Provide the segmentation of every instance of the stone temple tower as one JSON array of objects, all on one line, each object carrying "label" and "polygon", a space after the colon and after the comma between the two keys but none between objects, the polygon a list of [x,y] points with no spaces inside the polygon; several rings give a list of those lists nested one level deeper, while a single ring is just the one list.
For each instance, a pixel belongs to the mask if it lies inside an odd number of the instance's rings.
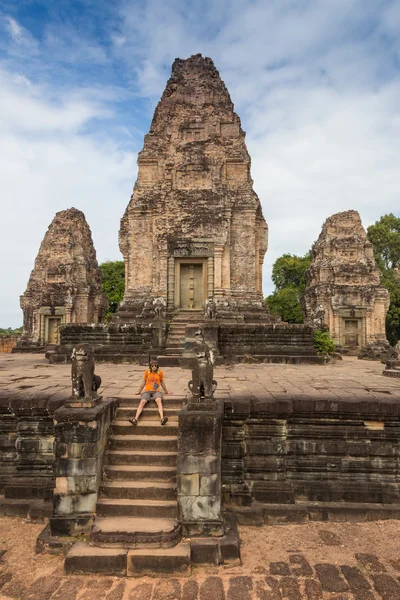
[{"label": "stone temple tower", "polygon": [[375,262],[372,246],[367,237],[358,212],[350,210],[333,215],[325,221],[320,235],[312,250],[313,260],[307,272],[307,281],[305,293],[303,297],[303,309],[307,320],[312,320],[318,311],[324,314],[324,321],[329,327],[330,332],[335,341],[346,353],[357,353],[365,344],[386,342],[385,321],[390,302],[389,293],[380,283],[380,274]]},{"label": "stone temple tower", "polygon": [[267,246],[267,227],[250,174],[250,159],[245,142],[245,136],[226,87],[212,61],[198,54],[186,60],[175,59],[171,77],[156,108],[149,133],[145,137],[144,146],[138,157],[138,176],[130,202],[121,221],[119,240],[126,267],[126,296],[118,314],[121,321],[135,319],[158,298],[165,306],[168,314],[184,311],[202,310],[207,299],[213,297],[221,316],[228,315],[246,319],[246,314],[262,311],[262,265]]},{"label": "stone temple tower", "polygon": [[90,229],[83,213],[75,208],[57,212],[42,241],[25,293],[19,298],[24,317],[24,329],[21,347],[32,343],[36,345],[57,344],[59,340],[59,326],[64,323],[97,323],[103,320],[108,301],[101,288],[101,274],[97,261]]}]

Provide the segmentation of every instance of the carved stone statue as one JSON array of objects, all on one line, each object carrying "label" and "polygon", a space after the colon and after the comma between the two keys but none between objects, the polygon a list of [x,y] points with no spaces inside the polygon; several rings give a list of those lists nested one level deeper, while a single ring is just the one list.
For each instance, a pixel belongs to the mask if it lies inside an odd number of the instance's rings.
[{"label": "carved stone statue", "polygon": [[212,351],[204,340],[203,332],[200,328],[195,334],[196,342],[196,362],[192,371],[192,379],[188,384],[194,400],[198,402],[205,401],[212,401],[214,393],[217,387],[217,383],[213,378],[213,370],[214,356]]},{"label": "carved stone statue", "polygon": [[399,343],[397,343],[395,347],[390,347],[390,348],[385,359],[385,369],[388,370],[400,370],[400,363],[399,356],[400,352]]},{"label": "carved stone statue", "polygon": [[166,303],[164,298],[162,297],[156,297],[153,301],[153,305],[155,316],[155,320],[158,320],[165,319],[166,315]]},{"label": "carved stone statue", "polygon": [[325,310],[322,304],[319,304],[315,310],[311,310],[309,315],[306,321],[306,324],[312,327],[317,328],[322,328],[325,324]]},{"label": "carved stone statue", "polygon": [[216,317],[216,313],[217,307],[215,302],[213,298],[209,297],[206,301],[205,303],[204,312],[204,316],[206,320],[214,320]]},{"label": "carved stone statue", "polygon": [[73,351],[71,356],[72,362],[71,374],[72,380],[72,402],[85,400],[91,402],[97,400],[97,390],[100,386],[101,382],[101,378],[94,373],[94,357],[92,349],[83,344],[79,344]]}]

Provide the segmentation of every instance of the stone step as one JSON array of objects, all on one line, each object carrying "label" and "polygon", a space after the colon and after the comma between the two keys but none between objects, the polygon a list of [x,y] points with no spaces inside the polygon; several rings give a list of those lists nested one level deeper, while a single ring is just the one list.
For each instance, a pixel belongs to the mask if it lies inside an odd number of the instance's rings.
[{"label": "stone step", "polygon": [[65,558],[64,569],[67,574],[79,574],[100,573],[105,575],[118,576],[126,576],[127,572],[127,558],[128,550],[121,548],[116,549],[112,548],[103,548],[90,546],[88,542],[77,542],[72,547]]},{"label": "stone step", "polygon": [[141,436],[148,435],[167,436],[178,435],[178,426],[177,422],[172,423],[168,422],[163,426],[155,421],[148,421],[141,417],[137,426],[135,426],[125,420],[118,421],[114,420],[112,424],[112,431],[113,435],[126,435]]},{"label": "stone step", "polygon": [[145,481],[149,480],[157,482],[176,482],[176,466],[168,467],[164,466],[144,465],[105,465],[104,470],[106,480],[118,480],[141,481]]},{"label": "stone step", "polygon": [[167,348],[165,350],[165,355],[167,356],[176,355],[180,356],[182,353],[184,349],[183,346],[178,347],[180,346],[173,347],[167,346]]},{"label": "stone step", "polygon": [[71,549],[65,559],[64,567],[67,574],[101,574],[111,576],[130,576],[135,577],[149,575],[160,577],[175,575],[184,576],[190,576],[190,543],[182,542],[171,548],[161,548],[128,550],[127,548],[105,548],[93,546],[86,542],[77,542]]},{"label": "stone step", "polygon": [[182,358],[182,354],[173,354],[169,355],[161,355],[157,357],[158,363],[160,366],[165,367],[180,367],[180,362]]},{"label": "stone step", "polygon": [[177,501],[143,500],[104,498],[100,498],[97,503],[97,507],[96,514],[100,516],[118,516],[123,517],[128,516],[132,517],[163,518],[177,519]]},{"label": "stone step", "polygon": [[190,576],[191,571],[190,548],[190,542],[184,541],[172,548],[164,549],[156,549],[149,551],[145,549],[136,549],[128,552],[127,569],[127,575],[133,577],[151,576],[168,577],[172,575],[185,576]]},{"label": "stone step", "polygon": [[[182,399],[182,397],[171,399],[171,396],[163,397],[163,406],[165,410],[179,410],[186,402],[186,397]],[[137,408],[140,402],[139,396],[134,397],[118,397],[120,409],[126,407],[133,408]],[[156,405],[154,401],[150,401],[146,406],[146,410],[149,408],[154,408],[156,411]]]},{"label": "stone step", "polygon": [[[126,420],[134,417],[136,413],[136,408],[132,407],[125,407],[123,408],[118,408],[116,412],[116,418],[119,422],[119,420]],[[143,412],[141,416],[142,420],[144,418],[148,421],[159,421],[160,419],[156,406],[150,406],[150,407],[146,405]],[[167,416],[170,422],[178,422],[178,416],[180,409],[166,409],[164,406],[164,415]]]},{"label": "stone step", "polygon": [[90,533],[90,542],[100,545],[105,544],[109,547],[152,548],[167,548],[175,545],[181,540],[181,527],[179,523],[176,519],[149,518],[141,517],[96,517]]},{"label": "stone step", "polygon": [[176,468],[177,453],[166,451],[160,452],[136,450],[109,450],[106,455],[106,460],[108,465],[134,465],[138,464],[143,465],[152,465],[175,466]]},{"label": "stone step", "polygon": [[167,500],[176,500],[177,491],[175,483],[140,481],[136,482],[128,481],[103,481],[101,487],[101,498],[129,499],[158,500],[162,501]]},{"label": "stone step", "polygon": [[[114,450],[126,449],[133,450],[140,450],[144,451],[149,450],[162,451],[164,450],[172,452],[177,450],[177,435],[166,435],[162,436],[154,435],[132,435],[123,434],[121,435],[113,435],[109,437],[110,443],[109,449]],[[133,429],[133,425],[129,427]],[[139,427],[136,425],[135,429]]]}]

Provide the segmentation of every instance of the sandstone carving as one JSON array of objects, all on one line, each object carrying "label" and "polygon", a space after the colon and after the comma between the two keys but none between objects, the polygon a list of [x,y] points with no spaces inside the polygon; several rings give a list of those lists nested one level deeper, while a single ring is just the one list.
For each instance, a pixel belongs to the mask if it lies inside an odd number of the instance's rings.
[{"label": "sandstone carving", "polygon": [[207,297],[226,299],[226,306],[234,306],[240,312],[257,309],[266,313],[262,306],[262,266],[267,246],[267,228],[250,174],[250,160],[239,118],[235,112],[228,92],[211,59],[196,55],[186,60],[175,59],[167,86],[155,111],[149,134],[145,136],[144,146],[138,157],[138,176],[130,202],[121,221],[119,240],[126,267],[125,298],[119,312],[120,322],[129,321],[142,314],[146,299],[163,298],[169,315],[180,310],[204,310]]},{"label": "sandstone carving", "polygon": [[25,292],[20,301],[24,317],[24,331],[22,343],[31,342],[38,345],[57,344],[59,339],[58,328],[63,323],[97,323],[103,320],[108,301],[101,288],[101,274],[97,261],[90,230],[83,213],[75,208],[57,212],[42,242]]},{"label": "sandstone carving", "polygon": [[380,275],[374,259],[372,245],[368,240],[358,212],[351,210],[335,214],[327,219],[322,228],[321,233],[312,251],[313,259],[306,276],[307,280],[306,289],[303,298],[303,309],[306,322],[314,326],[318,326],[318,318],[326,323],[335,342],[344,352],[355,353],[368,344],[387,346],[385,331],[385,320],[389,305],[389,293],[380,283]]},{"label": "sandstone carving", "polygon": [[98,376],[95,376],[94,371],[95,369],[93,352],[87,345],[81,344],[74,349],[71,357],[72,361],[71,366],[72,392],[72,401],[83,399],[91,401],[97,396],[97,390],[100,384]]},{"label": "sandstone carving", "polygon": [[213,400],[213,396],[217,386],[217,382],[213,378],[213,370],[214,358],[213,353],[206,342],[205,342],[203,333],[200,328],[195,335],[195,340],[196,346],[195,350],[196,354],[196,360],[192,372],[192,379],[189,383],[188,386],[192,394],[193,400],[196,402]]},{"label": "sandstone carving", "polygon": [[211,297],[207,299],[205,303],[204,318],[208,320],[213,320],[216,318],[217,314],[217,307],[215,302],[213,298]]}]

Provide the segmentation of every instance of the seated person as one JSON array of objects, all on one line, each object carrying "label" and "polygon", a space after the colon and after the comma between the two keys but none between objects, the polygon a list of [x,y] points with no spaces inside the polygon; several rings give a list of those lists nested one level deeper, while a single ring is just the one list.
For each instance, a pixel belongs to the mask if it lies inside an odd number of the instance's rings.
[{"label": "seated person", "polygon": [[163,394],[160,390],[161,386],[166,394],[170,394],[167,389],[164,380],[163,373],[159,368],[158,362],[155,360],[151,360],[149,366],[150,368],[145,371],[141,386],[135,394],[141,394],[141,399],[134,418],[128,420],[132,425],[136,425],[145,405],[152,399],[156,402],[158,411],[161,421],[161,425],[165,425],[168,421],[168,417],[164,416],[162,401]]}]

